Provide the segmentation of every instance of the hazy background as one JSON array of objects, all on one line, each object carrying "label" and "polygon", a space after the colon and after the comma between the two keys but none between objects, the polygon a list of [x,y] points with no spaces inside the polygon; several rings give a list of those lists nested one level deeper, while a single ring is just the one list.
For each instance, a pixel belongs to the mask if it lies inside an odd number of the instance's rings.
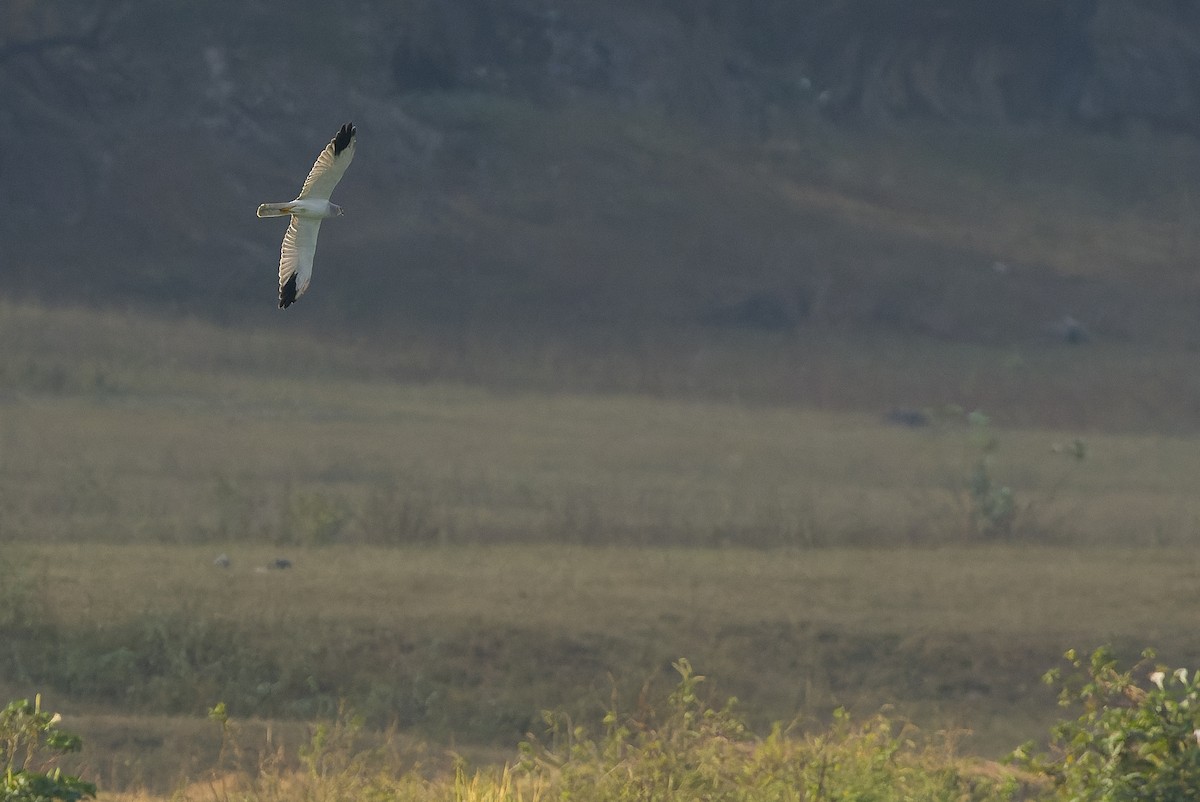
[{"label": "hazy background", "polygon": [[[212,764],[218,745],[205,711],[222,700],[235,718],[277,720],[279,738],[347,703],[375,728],[393,724],[423,740],[505,756],[551,707],[593,722],[614,697],[675,680],[669,663],[684,655],[761,730],[794,717],[817,727],[840,705],[868,715],[888,703],[923,726],[972,728],[968,749],[995,756],[1046,732],[1058,709],[1037,678],[1069,648],[1112,642],[1123,657],[1151,645],[1175,665],[1193,665],[1200,648],[1191,600],[1200,577],[1199,214],[1200,11],[1187,2],[890,0],[240,2],[0,2],[0,696],[48,694],[82,731],[104,788],[171,784]],[[340,124],[359,126],[358,156],[333,198],[347,214],[323,225],[311,290],[288,311],[275,308],[282,222],[256,219],[257,203],[289,200]]]}]

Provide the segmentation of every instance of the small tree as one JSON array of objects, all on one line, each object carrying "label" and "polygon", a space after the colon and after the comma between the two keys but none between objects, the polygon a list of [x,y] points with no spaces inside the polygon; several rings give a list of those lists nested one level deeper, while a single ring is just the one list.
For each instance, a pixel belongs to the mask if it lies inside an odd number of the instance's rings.
[{"label": "small tree", "polygon": [[82,798],[96,796],[96,786],[75,776],[64,774],[56,764],[62,755],[78,751],[82,744],[81,738],[57,728],[62,716],[41,711],[40,694],[32,703],[27,699],[11,702],[0,713],[0,745],[5,761],[5,770],[0,782],[0,802],[77,802]]},{"label": "small tree", "polygon": [[967,484],[972,522],[977,532],[986,538],[1009,537],[1018,511],[1011,487],[999,483],[994,476],[994,458],[1000,442],[990,427],[990,419],[980,411],[975,411],[966,416],[971,429],[971,440],[980,453],[969,474]]}]

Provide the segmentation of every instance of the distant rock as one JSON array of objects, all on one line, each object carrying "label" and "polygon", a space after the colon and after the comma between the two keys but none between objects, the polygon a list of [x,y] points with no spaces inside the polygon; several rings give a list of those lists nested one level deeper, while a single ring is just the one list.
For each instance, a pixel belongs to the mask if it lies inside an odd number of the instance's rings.
[{"label": "distant rock", "polygon": [[930,415],[921,409],[904,407],[894,407],[885,414],[884,419],[889,424],[914,428],[918,428],[931,425],[933,421]]},{"label": "distant rock", "polygon": [[221,553],[214,559],[213,564],[216,566],[223,568],[229,568],[231,565],[231,560],[225,553]]}]

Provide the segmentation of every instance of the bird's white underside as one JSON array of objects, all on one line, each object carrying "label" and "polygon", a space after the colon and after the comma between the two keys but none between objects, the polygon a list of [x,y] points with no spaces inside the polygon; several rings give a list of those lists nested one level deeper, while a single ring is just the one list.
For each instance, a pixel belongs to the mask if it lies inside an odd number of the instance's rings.
[{"label": "bird's white underside", "polygon": [[304,217],[293,215],[282,243],[279,276],[280,286],[284,285],[292,275],[296,274],[296,298],[305,292],[311,280],[316,244],[322,218]]},{"label": "bird's white underside", "polygon": [[344,174],[354,155],[356,139],[352,137],[349,145],[335,156],[332,142],[322,151],[306,179],[299,195],[294,201],[282,204],[263,204],[259,210],[259,216],[292,216],[282,244],[279,268],[279,283],[281,290],[292,276],[296,276],[296,299],[305,292],[310,283],[317,239],[322,220],[340,214],[340,208],[329,202],[330,195]]}]

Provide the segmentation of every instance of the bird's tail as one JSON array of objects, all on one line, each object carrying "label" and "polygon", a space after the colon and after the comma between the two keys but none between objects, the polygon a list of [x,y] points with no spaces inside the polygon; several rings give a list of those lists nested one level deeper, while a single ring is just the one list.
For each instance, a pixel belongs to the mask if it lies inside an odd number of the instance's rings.
[{"label": "bird's tail", "polygon": [[291,214],[293,207],[293,203],[262,203],[257,210],[257,216],[261,218],[268,217],[276,217],[287,216]]}]

